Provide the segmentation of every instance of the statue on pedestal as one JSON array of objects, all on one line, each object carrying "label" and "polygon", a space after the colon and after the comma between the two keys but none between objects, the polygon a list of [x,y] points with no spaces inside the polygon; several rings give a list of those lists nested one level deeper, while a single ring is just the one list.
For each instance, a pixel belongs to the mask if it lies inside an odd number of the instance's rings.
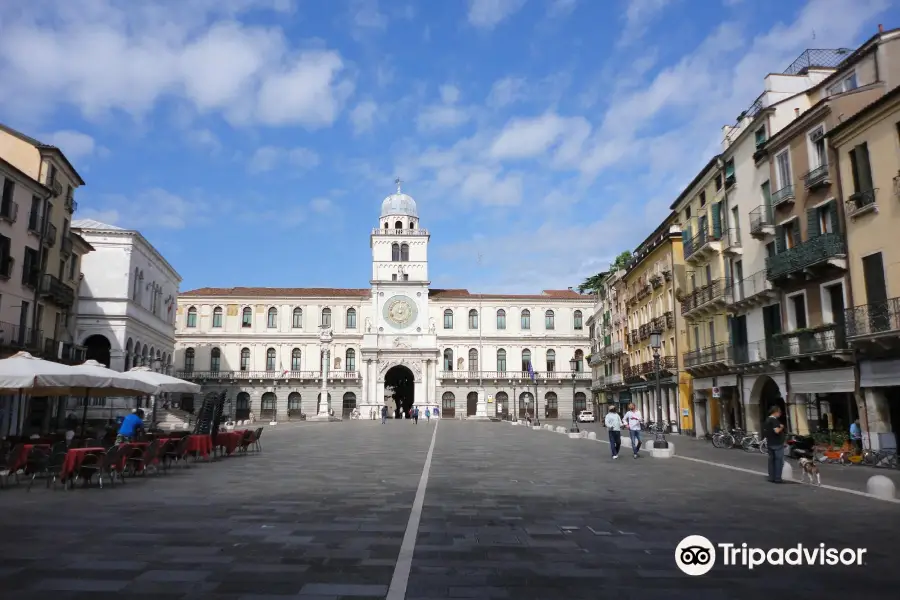
[{"label": "statue on pedestal", "polygon": [[436,332],[436,326],[435,319],[431,317],[429,324],[429,334],[435,334]]},{"label": "statue on pedestal", "polygon": [[365,332],[367,333],[371,333],[373,328],[371,319],[368,317],[366,317],[365,322]]},{"label": "statue on pedestal", "polygon": [[330,327],[323,327],[320,333],[319,338],[321,343],[326,344],[330,343],[333,339],[332,331]]}]

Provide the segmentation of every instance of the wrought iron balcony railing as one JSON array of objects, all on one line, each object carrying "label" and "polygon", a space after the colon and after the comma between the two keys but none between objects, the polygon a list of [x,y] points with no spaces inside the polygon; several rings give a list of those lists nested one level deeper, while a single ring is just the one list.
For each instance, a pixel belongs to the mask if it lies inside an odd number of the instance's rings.
[{"label": "wrought iron balcony railing", "polygon": [[39,292],[43,297],[48,298],[57,305],[63,307],[70,307],[74,304],[75,296],[75,290],[70,286],[64,283],[56,277],[50,274],[44,274],[42,278]]},{"label": "wrought iron balcony railing", "polygon": [[877,209],[876,200],[876,189],[858,192],[851,195],[846,202],[848,215],[851,218],[860,216],[860,215]]},{"label": "wrought iron balcony railing", "polygon": [[639,337],[641,341],[649,339],[650,334],[652,329],[651,323],[646,323],[639,326]]},{"label": "wrought iron balcony railing", "polygon": [[605,377],[605,383],[606,387],[622,385],[624,380],[622,373],[616,373]]},{"label": "wrought iron balcony railing", "polygon": [[[269,379],[321,379],[321,371],[298,371],[284,370],[262,371],[206,370],[202,371],[188,370],[181,370],[176,372],[176,377],[184,379],[224,380]],[[328,379],[359,379],[359,373],[355,371],[344,371],[330,370],[328,374]]]},{"label": "wrought iron balcony railing", "polygon": [[826,185],[830,183],[829,174],[829,168],[827,164],[825,164],[809,171],[803,175],[804,182],[807,189],[811,189],[821,185]]},{"label": "wrought iron balcony railing", "polygon": [[733,361],[733,349],[731,345],[726,343],[721,343],[687,352],[683,356],[685,368],[691,368],[718,363],[731,364]]},{"label": "wrought iron balcony railing", "polygon": [[[463,371],[440,371],[438,376],[443,379],[453,378],[458,379],[486,379],[507,380],[526,381],[567,381],[571,382],[573,371],[535,371],[533,380],[531,374],[525,371],[475,371],[471,372]],[[591,371],[575,371],[575,377],[576,381],[591,381]]]},{"label": "wrought iron balcony railing", "polygon": [[832,259],[845,256],[846,252],[844,242],[840,235],[836,233],[827,233],[812,238],[779,254],[766,258],[767,278],[773,280],[809,268]]},{"label": "wrought iron balcony railing", "polygon": [[688,259],[711,242],[719,241],[721,236],[717,236],[707,231],[703,230],[698,233],[685,244],[683,251],[685,259]]},{"label": "wrought iron balcony railing", "polygon": [[717,279],[691,292],[682,302],[682,315],[687,314],[711,302],[718,300],[728,301],[727,300],[731,292],[729,284],[730,280],[726,278]]},{"label": "wrought iron balcony railing", "polygon": [[405,229],[383,228],[385,229],[374,228],[372,231],[372,235],[379,236],[408,236],[412,237],[419,236],[428,236],[428,229]]},{"label": "wrought iron balcony railing", "polygon": [[[674,356],[660,356],[659,368],[662,376],[667,376],[677,369],[677,358]],[[656,364],[654,360],[650,360],[637,365],[640,374],[646,377],[648,376],[652,379],[655,375]]]},{"label": "wrought iron balcony railing", "polygon": [[766,340],[762,340],[745,344],[735,345],[733,349],[733,363],[736,365],[745,365],[765,362],[768,358],[769,350],[768,345],[771,343]]},{"label": "wrought iron balcony railing", "polygon": [[762,205],[750,211],[749,215],[750,225],[750,235],[756,237],[760,237],[769,234],[774,233],[774,220],[771,206],[766,205]]},{"label": "wrought iron balcony railing", "polygon": [[52,223],[48,223],[46,233],[44,240],[48,247],[52,247],[55,246],[57,240],[58,230],[56,226]]},{"label": "wrought iron balcony railing", "polygon": [[86,359],[86,347],[76,345],[71,343],[50,338],[46,338],[44,342],[44,354],[42,358],[71,365],[83,363]]},{"label": "wrought iron balcony railing", "polygon": [[10,200],[4,200],[0,206],[0,218],[8,221],[12,223],[16,222],[17,219],[19,204]]},{"label": "wrought iron balcony railing", "polygon": [[900,298],[892,298],[885,301],[856,306],[845,311],[845,319],[846,337],[851,340],[864,337],[880,337],[884,335],[900,335]]},{"label": "wrought iron balcony railing", "polygon": [[840,350],[846,348],[846,339],[844,327],[838,324],[832,324],[818,328],[798,330],[777,335],[773,338],[772,351],[774,358],[781,359],[797,356],[820,354]]},{"label": "wrought iron balcony railing", "polygon": [[628,341],[629,345],[636,345],[639,340],[639,329],[632,329],[629,334]]},{"label": "wrought iron balcony railing", "polygon": [[782,188],[774,192],[772,192],[771,197],[773,207],[778,207],[787,202],[791,202],[795,200],[794,185],[787,185]]},{"label": "wrought iron balcony railing", "polygon": [[772,285],[767,276],[767,270],[762,270],[736,281],[731,284],[729,304],[737,304],[772,290]]},{"label": "wrought iron balcony railing", "polygon": [[0,323],[0,347],[14,349],[30,349],[37,352],[43,351],[43,331],[25,327],[21,327],[17,325],[8,323]]}]

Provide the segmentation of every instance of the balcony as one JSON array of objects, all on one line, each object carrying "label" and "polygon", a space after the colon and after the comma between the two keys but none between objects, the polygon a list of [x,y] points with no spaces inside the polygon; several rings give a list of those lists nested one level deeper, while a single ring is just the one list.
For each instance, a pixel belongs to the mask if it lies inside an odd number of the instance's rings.
[{"label": "balcony", "polygon": [[[660,377],[668,377],[677,371],[677,357],[673,356],[660,356]],[[655,380],[655,361],[651,360],[636,365],[638,371],[640,375],[649,381]]]},{"label": "balcony", "polygon": [[831,184],[828,164],[825,164],[809,171],[801,177],[803,178],[806,189],[811,190],[818,188],[827,186]]},{"label": "balcony", "polygon": [[621,355],[626,350],[622,341],[615,341],[606,347],[606,358],[611,358],[615,356]]},{"label": "balcony", "polygon": [[696,263],[702,260],[717,251],[721,251],[721,235],[717,236],[706,231],[701,231],[685,244],[684,251],[684,258],[686,262]]},{"label": "balcony", "polygon": [[65,209],[71,213],[74,213],[77,209],[77,202],[74,198],[74,195],[70,193],[65,200]]},{"label": "balcony", "polygon": [[605,349],[603,350],[599,350],[591,353],[588,361],[590,366],[596,366],[602,364],[605,358]]},{"label": "balcony", "polygon": [[650,276],[649,281],[650,284],[653,290],[657,289],[661,287],[663,283],[663,277],[661,273]]},{"label": "balcony", "polygon": [[651,331],[652,331],[652,327],[651,323],[646,323],[639,326],[639,337],[641,341],[649,339]]},{"label": "balcony", "polygon": [[72,365],[84,363],[86,359],[86,347],[76,345],[71,343],[50,338],[44,339],[44,349],[43,358],[62,363]]},{"label": "balcony", "polygon": [[683,355],[685,369],[694,374],[726,369],[733,364],[733,349],[731,345],[727,343],[721,343],[688,352]]},{"label": "balcony", "polygon": [[605,386],[605,376],[601,375],[600,376],[594,377],[591,384],[591,391],[597,392],[602,390]]},{"label": "balcony", "polygon": [[65,284],[56,277],[46,273],[42,278],[39,292],[41,296],[51,301],[60,307],[69,308],[74,304],[75,296],[75,290],[67,284]]},{"label": "balcony", "polygon": [[781,360],[796,357],[832,353],[846,348],[846,339],[844,328],[836,323],[812,329],[805,329],[779,334],[773,338],[772,349],[773,358]]},{"label": "balcony", "polygon": [[774,221],[771,207],[766,205],[762,205],[750,211],[749,215],[750,225],[750,235],[754,238],[760,240],[764,240],[769,237],[774,235]]},{"label": "balcony", "polygon": [[[300,379],[321,380],[321,371],[289,371],[279,370],[275,371],[215,370],[198,371],[190,370],[182,370],[176,372],[175,376],[186,380],[199,381],[214,380],[218,381],[225,380],[296,380]],[[354,380],[359,378],[359,373],[354,371],[337,371],[333,370],[328,373],[328,380]]]},{"label": "balcony", "polygon": [[789,203],[793,203],[795,200],[794,185],[787,185],[771,194],[772,208],[781,208],[785,206]]},{"label": "balcony", "polygon": [[794,247],[766,259],[767,278],[771,281],[775,282],[791,276],[802,274],[815,275],[814,270],[832,267],[846,271],[846,252],[844,243],[840,235],[835,233],[827,233],[812,238]]},{"label": "balcony", "polygon": [[43,333],[42,331],[7,323],[0,323],[0,348],[9,351],[16,352],[20,350],[26,349],[38,355],[43,349]]},{"label": "balcony", "polygon": [[873,189],[867,191],[857,192],[851,195],[846,202],[847,212],[848,217],[854,219],[870,212],[878,213],[878,209],[875,196],[877,191]]},{"label": "balcony", "polygon": [[732,283],[727,306],[735,312],[742,312],[751,308],[765,305],[777,295],[771,283],[767,277],[767,271],[763,270]]},{"label": "balcony", "polygon": [[648,282],[642,285],[637,291],[636,300],[641,300],[645,298],[651,294],[652,290],[651,284]]},{"label": "balcony", "polygon": [[681,311],[683,316],[690,317],[695,317],[705,314],[715,313],[726,306],[731,302],[731,288],[729,279],[722,278],[714,280],[688,294],[681,302]]},{"label": "balcony", "polygon": [[616,373],[605,377],[605,387],[608,389],[620,387],[624,385],[624,379],[622,373]]},{"label": "balcony", "polygon": [[767,364],[770,351],[769,345],[772,343],[767,340],[762,340],[747,344],[734,346],[733,351],[733,365],[737,367],[749,367],[755,365]]},{"label": "balcony", "polygon": [[375,228],[371,231],[373,236],[391,236],[410,237],[429,236],[428,229],[385,229]]},{"label": "balcony", "polygon": [[865,341],[874,341],[900,337],[900,298],[892,298],[885,301],[853,307],[845,311],[845,327],[847,340],[854,343]]},{"label": "balcony", "polygon": [[[527,385],[533,385],[537,383],[553,383],[558,385],[562,382],[567,382],[571,385],[573,371],[535,371],[533,380],[531,374],[525,371],[445,371],[438,371],[438,378],[445,380],[458,380],[462,381],[485,380],[503,381]],[[577,382],[589,383],[593,377],[589,371],[578,371],[575,378]]]},{"label": "balcony", "polygon": [[51,248],[55,246],[57,239],[58,231],[56,226],[52,223],[48,223],[47,226],[46,234],[44,238],[44,242],[47,246]]},{"label": "balcony", "polygon": [[624,382],[629,383],[634,383],[642,381],[642,377],[641,373],[640,364],[633,365],[625,365],[623,368],[623,373],[622,373]]},{"label": "balcony", "polygon": [[732,255],[742,255],[743,253],[741,234],[740,229],[733,228],[722,231],[722,249],[724,253]]},{"label": "balcony", "polygon": [[19,204],[10,200],[0,204],[0,219],[5,220],[11,223],[15,223],[17,220]]},{"label": "balcony", "polygon": [[61,254],[66,255],[71,255],[73,248],[73,243],[72,239],[68,234],[62,238],[61,242],[60,249]]},{"label": "balcony", "polygon": [[628,335],[628,345],[630,346],[638,344],[639,338],[639,329],[632,329]]}]

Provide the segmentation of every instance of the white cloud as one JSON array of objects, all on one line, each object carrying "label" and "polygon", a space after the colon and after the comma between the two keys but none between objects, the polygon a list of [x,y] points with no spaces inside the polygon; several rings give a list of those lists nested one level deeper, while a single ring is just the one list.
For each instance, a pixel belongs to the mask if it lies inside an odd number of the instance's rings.
[{"label": "white cloud", "polygon": [[525,80],[521,78],[510,77],[506,77],[494,83],[486,102],[489,107],[496,108],[501,108],[511,104],[524,97]]},{"label": "white cloud", "polygon": [[388,20],[386,16],[380,12],[378,0],[352,0],[350,8],[354,28],[365,30],[385,30],[388,24]]},{"label": "white cloud", "polygon": [[193,129],[185,132],[185,137],[189,144],[197,148],[204,149],[212,153],[216,153],[220,151],[222,147],[221,143],[215,133],[208,129]]},{"label": "white cloud", "polygon": [[310,202],[309,207],[312,211],[320,214],[329,212],[333,207],[332,201],[328,198],[322,197],[318,197],[320,198],[315,198]]},{"label": "white cloud", "polygon": [[445,104],[455,104],[459,100],[460,94],[459,88],[453,85],[442,85],[439,90],[442,102]]},{"label": "white cloud", "polygon": [[525,5],[525,0],[469,0],[468,21],[472,26],[483,29],[492,29],[500,23],[520,10]]},{"label": "white cloud", "polygon": [[440,103],[427,106],[420,110],[416,120],[418,132],[425,133],[453,129],[470,121],[472,117],[472,112],[470,108],[457,105],[460,95],[460,91],[456,86],[447,84],[440,87],[439,91],[441,98]]},{"label": "white cloud", "polygon": [[546,13],[552,18],[558,18],[568,16],[575,10],[578,0],[551,0]]},{"label": "white cloud", "polygon": [[253,174],[268,172],[281,168],[304,171],[314,168],[320,164],[320,158],[314,151],[301,147],[287,149],[274,146],[264,146],[257,149],[252,156],[248,164],[248,171]]},{"label": "white cloud", "polygon": [[81,159],[87,158],[95,154],[100,150],[96,144],[94,138],[89,135],[77,131],[69,130],[62,130],[47,135],[41,136],[41,141],[60,148],[69,160],[74,163]]},{"label": "white cloud", "polygon": [[378,110],[378,105],[373,101],[369,100],[365,100],[356,105],[350,113],[350,119],[355,135],[357,135],[371,131],[374,125]]},{"label": "white cloud", "polygon": [[130,196],[119,194],[105,195],[96,200],[90,195],[79,207],[76,218],[91,218],[103,222],[134,230],[153,229],[170,229],[179,230],[183,228],[209,224],[211,214],[211,204],[203,197],[193,197],[189,199],[160,188],[152,188]]},{"label": "white cloud", "polygon": [[[0,39],[0,80],[17,82],[17,87],[0,89],[0,107],[7,113],[35,121],[62,105],[72,106],[91,120],[113,112],[121,112],[142,119],[164,99],[180,100],[199,113],[218,112],[234,124],[297,125],[313,128],[332,124],[354,88],[340,53],[325,49],[298,51],[279,29],[243,25],[233,19],[245,11],[265,9],[291,11],[294,2],[237,0],[217,2],[202,0],[176,4],[122,3],[111,0],[95,0],[89,3],[59,5],[51,0],[35,0],[22,7],[0,6],[0,22],[4,22],[4,34]],[[53,28],[40,16],[54,14]]]},{"label": "white cloud", "polygon": [[626,46],[636,42],[645,35],[653,21],[659,19],[663,10],[674,0],[627,0],[627,5],[624,16],[625,22],[619,41],[619,46]]},{"label": "white cloud", "polygon": [[494,140],[490,148],[491,157],[498,160],[509,160],[533,158],[543,155],[555,149],[555,160],[560,163],[569,165],[579,156],[581,148],[591,132],[591,124],[582,117],[562,117],[553,113],[548,113],[536,118],[526,119],[516,119],[510,122],[506,126]]}]

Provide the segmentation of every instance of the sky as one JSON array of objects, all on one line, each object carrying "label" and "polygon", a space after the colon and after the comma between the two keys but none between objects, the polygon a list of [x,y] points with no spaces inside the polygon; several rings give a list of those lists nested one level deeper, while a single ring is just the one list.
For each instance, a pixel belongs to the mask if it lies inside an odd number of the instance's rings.
[{"label": "sky", "polygon": [[418,204],[421,225],[431,231],[430,274],[433,288],[466,288],[473,292],[524,293],[566,288],[607,267],[617,254],[640,244],[667,214],[669,205],[719,147],[721,130],[760,95],[765,74],[783,71],[805,48],[854,48],[876,33],[878,24],[899,27],[900,0],[204,0],[179,1],[33,0],[0,4],[0,121],[62,149],[88,184],[77,191],[78,218],[90,218],[142,232],[183,276],[182,291],[202,287],[368,287],[371,274],[369,235],[396,176]]}]

